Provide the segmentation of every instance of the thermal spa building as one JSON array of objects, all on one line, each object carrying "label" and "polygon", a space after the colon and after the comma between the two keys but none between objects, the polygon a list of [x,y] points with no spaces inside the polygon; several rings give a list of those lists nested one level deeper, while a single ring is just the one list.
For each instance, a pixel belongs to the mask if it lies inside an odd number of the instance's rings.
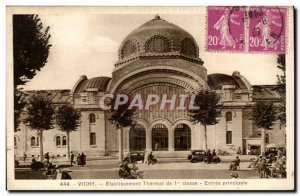
[{"label": "thermal spa building", "polygon": [[[85,153],[88,157],[107,156],[117,155],[118,149],[118,131],[107,119],[106,113],[99,108],[99,98],[106,93],[128,92],[130,95],[165,94],[171,95],[191,92],[195,89],[207,87],[215,91],[221,96],[222,108],[222,117],[217,125],[207,127],[208,149],[216,149],[233,153],[240,147],[244,154],[249,153],[251,149],[257,149],[260,145],[260,130],[255,127],[250,119],[251,105],[258,100],[266,100],[274,102],[278,102],[279,95],[275,91],[276,85],[252,85],[237,71],[230,75],[219,73],[207,75],[207,70],[199,55],[198,45],[193,37],[183,29],[156,16],[155,18],[147,22],[129,34],[121,44],[118,52],[119,60],[115,63],[115,67],[111,77],[102,77],[88,78],[82,75],[71,90],[56,90],[38,91],[48,97],[56,104],[70,103],[81,110],[82,116],[82,122],[77,132],[70,133],[70,147],[72,151]],[[172,111],[156,109],[149,111],[136,113],[137,124],[133,127],[124,129],[123,142],[124,152],[149,150],[158,156],[186,156],[188,151],[195,149],[203,149],[204,139],[204,128],[199,124],[195,125],[190,122],[187,111]],[[37,132],[21,124],[21,131],[15,132],[15,152],[17,157],[21,157],[25,152],[30,157],[39,155],[39,145]],[[44,152],[49,152],[54,156],[66,156],[66,137],[64,133],[55,128],[44,132]],[[285,146],[285,130],[276,123],[273,130],[267,132],[265,142]],[[36,91],[25,91],[26,99],[31,97]]]}]

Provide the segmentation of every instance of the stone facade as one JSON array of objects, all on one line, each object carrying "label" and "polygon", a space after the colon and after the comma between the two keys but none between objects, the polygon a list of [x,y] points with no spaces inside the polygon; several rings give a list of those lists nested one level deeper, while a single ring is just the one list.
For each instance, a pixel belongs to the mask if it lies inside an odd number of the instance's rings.
[{"label": "stone facade", "polygon": [[[198,46],[191,35],[179,27],[156,16],[154,19],[146,23],[128,35],[122,43],[119,50],[119,59],[112,74],[112,78],[106,77],[98,77],[89,79],[82,75],[71,90],[64,90],[42,91],[56,104],[71,103],[82,112],[81,124],[78,130],[70,134],[70,149],[76,153],[83,152],[89,157],[106,156],[114,156],[118,151],[119,142],[117,129],[107,119],[106,113],[99,108],[98,103],[100,98],[106,93],[116,94],[124,91],[130,95],[165,94],[169,95],[185,93],[187,94],[202,88],[209,88],[216,91],[221,97],[222,109],[222,116],[216,126],[207,126],[208,148],[235,153],[240,147],[244,154],[249,153],[252,145],[258,145],[260,131],[252,125],[250,118],[251,108],[255,101],[263,99],[277,103],[279,96],[276,92],[276,86],[270,85],[252,86],[239,72],[235,72],[231,75],[219,74],[213,74],[207,75],[207,70],[199,55]],[[154,151],[157,156],[173,157],[180,156],[186,156],[188,151],[192,150],[203,149],[204,141],[204,127],[199,124],[195,125],[190,122],[187,110],[173,111],[161,110],[155,107],[150,111],[136,112],[137,126],[124,128],[123,136],[124,140],[123,145],[125,152],[132,151]],[[21,124],[20,131],[15,133],[15,153],[18,158],[25,153],[29,156],[38,156],[40,147],[36,144],[37,132]],[[65,134],[56,128],[44,132],[44,152],[49,152],[54,156],[66,156]],[[278,121],[272,130],[267,132],[268,136],[268,143],[275,143],[285,146],[285,129],[280,127]],[[30,98],[37,91],[26,91],[24,99]]]}]

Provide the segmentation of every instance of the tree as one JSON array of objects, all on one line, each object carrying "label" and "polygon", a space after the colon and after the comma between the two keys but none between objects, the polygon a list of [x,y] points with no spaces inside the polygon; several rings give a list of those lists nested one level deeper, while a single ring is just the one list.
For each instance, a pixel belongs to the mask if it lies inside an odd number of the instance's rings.
[{"label": "tree", "polygon": [[52,46],[49,42],[50,36],[49,31],[49,27],[43,28],[43,25],[38,15],[13,15],[13,57],[14,91],[15,91],[14,98],[14,111],[15,131],[18,131],[18,127],[19,125],[21,112],[25,105],[22,98],[21,86],[24,85],[33,78],[40,69],[46,65],[49,52],[51,46]]},{"label": "tree", "polygon": [[277,92],[279,93],[280,97],[280,103],[278,109],[278,113],[277,118],[280,122],[281,126],[286,126],[286,63],[285,54],[279,54],[277,60],[278,65],[277,66],[283,73],[283,75],[277,75],[278,81],[278,85]]},{"label": "tree", "polygon": [[253,121],[253,123],[256,127],[261,128],[261,154],[264,155],[266,147],[265,140],[266,130],[272,130],[272,127],[274,123],[275,120],[276,122],[276,111],[272,102],[268,102],[258,101],[253,107],[251,117]]},{"label": "tree", "polygon": [[55,116],[56,122],[56,123],[61,131],[66,132],[67,144],[67,158],[70,159],[70,149],[69,140],[70,142],[69,136],[72,131],[77,131],[77,129],[80,125],[81,121],[80,122],[81,115],[80,111],[75,109],[70,105],[62,105],[61,107],[60,105]]},{"label": "tree", "polygon": [[119,131],[119,161],[122,162],[123,160],[123,128],[125,127],[129,127],[135,124],[133,117],[135,113],[136,108],[129,109],[130,101],[129,101],[125,104],[121,105],[116,109],[115,110],[114,106],[116,102],[116,96],[114,96],[114,97],[111,101],[112,108],[108,111],[108,120],[113,124],[114,124]]},{"label": "tree", "polygon": [[218,119],[221,115],[221,109],[220,111],[219,106],[220,96],[214,91],[209,90],[207,89],[203,89],[205,90],[200,90],[196,95],[194,105],[200,109],[193,109],[189,110],[190,115],[191,117],[191,121],[196,124],[201,123],[204,127],[204,145],[206,152],[208,148],[207,143],[207,126],[217,124],[219,120]]},{"label": "tree", "polygon": [[46,97],[39,94],[35,95],[30,99],[26,105],[24,115],[23,123],[27,126],[34,130],[37,130],[38,136],[39,134],[40,144],[40,159],[42,162],[44,157],[43,154],[43,131],[52,129],[53,127],[55,110],[52,101],[50,100]]}]

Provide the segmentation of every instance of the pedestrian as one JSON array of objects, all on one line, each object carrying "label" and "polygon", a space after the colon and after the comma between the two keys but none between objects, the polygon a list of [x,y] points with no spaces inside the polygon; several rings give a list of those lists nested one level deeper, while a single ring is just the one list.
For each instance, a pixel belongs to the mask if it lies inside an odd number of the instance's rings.
[{"label": "pedestrian", "polygon": [[239,146],[237,153],[237,154],[241,155],[239,154],[242,154],[241,146],[240,148]]},{"label": "pedestrian", "polygon": [[49,164],[50,156],[49,157],[49,153],[48,151],[45,155],[45,157],[47,164]]},{"label": "pedestrian", "polygon": [[77,156],[77,163],[78,167],[81,166],[82,166],[81,157],[81,155],[79,153]]},{"label": "pedestrian", "polygon": [[157,142],[156,141],[154,149],[157,150],[159,150],[159,143]]},{"label": "pedestrian", "polygon": [[218,159],[215,149],[213,149],[212,156],[212,158],[213,164],[217,164],[218,163]]},{"label": "pedestrian", "polygon": [[25,162],[27,157],[26,153],[24,153],[23,158],[24,163]]},{"label": "pedestrian", "polygon": [[258,166],[259,178],[264,178],[265,177],[266,165],[266,160],[267,159],[263,158],[259,161]]},{"label": "pedestrian", "polygon": [[237,171],[239,169],[240,171],[240,160],[238,156],[237,156],[235,160],[235,167]]},{"label": "pedestrian", "polygon": [[208,149],[207,154],[207,163],[210,164],[211,164],[212,160],[212,155],[210,151],[210,149]]},{"label": "pedestrian", "polygon": [[144,159],[143,163],[146,164],[148,163],[148,154],[146,149],[144,152]]},{"label": "pedestrian", "polygon": [[32,161],[32,163],[36,163],[37,162],[35,158],[33,156]]},{"label": "pedestrian", "polygon": [[72,179],[70,175],[69,176],[68,172],[63,169],[63,166],[58,166],[56,169],[56,170],[53,176],[53,179],[60,180],[66,180],[64,179],[68,180]]},{"label": "pedestrian", "polygon": [[81,156],[80,156],[82,164],[82,166],[85,166],[86,164],[86,155],[82,152]]},{"label": "pedestrian", "polygon": [[70,156],[71,160],[71,166],[74,164],[72,163],[76,164],[76,162],[74,160],[75,156],[73,152],[71,150],[71,158]]},{"label": "pedestrian", "polygon": [[150,154],[148,156],[148,165],[153,164],[151,165],[155,164],[155,159],[153,154],[152,153],[151,151]]}]

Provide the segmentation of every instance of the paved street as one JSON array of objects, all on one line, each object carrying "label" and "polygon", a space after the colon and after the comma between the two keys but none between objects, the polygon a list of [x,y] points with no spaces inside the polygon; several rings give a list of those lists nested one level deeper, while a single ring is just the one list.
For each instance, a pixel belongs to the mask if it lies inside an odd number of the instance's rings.
[{"label": "paved street", "polygon": [[[231,178],[230,175],[233,171],[228,171],[229,162],[225,162],[218,164],[191,163],[183,159],[161,159],[158,164],[155,165],[137,164],[138,167],[145,172],[144,178],[147,179],[222,179]],[[81,167],[75,166],[64,168],[69,171],[73,179],[119,179],[118,175],[119,165],[118,161],[114,159],[115,160],[98,160],[88,161],[86,167]],[[258,173],[247,168],[250,162],[241,162],[241,168],[239,172],[238,170],[239,178],[258,178]],[[33,179],[39,178],[39,174],[32,172],[28,169],[17,169],[16,172],[16,177],[23,179],[29,178]]]}]

